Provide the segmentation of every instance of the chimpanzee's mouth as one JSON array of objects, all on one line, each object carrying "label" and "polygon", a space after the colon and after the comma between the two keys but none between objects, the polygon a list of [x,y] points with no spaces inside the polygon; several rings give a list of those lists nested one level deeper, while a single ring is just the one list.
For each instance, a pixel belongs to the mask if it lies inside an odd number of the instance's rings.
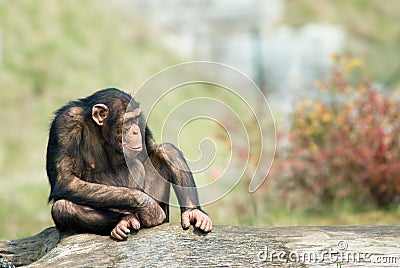
[{"label": "chimpanzee's mouth", "polygon": [[132,147],[125,143],[124,142],[123,147],[135,152],[141,152],[142,150],[142,145],[140,145],[136,147]]}]

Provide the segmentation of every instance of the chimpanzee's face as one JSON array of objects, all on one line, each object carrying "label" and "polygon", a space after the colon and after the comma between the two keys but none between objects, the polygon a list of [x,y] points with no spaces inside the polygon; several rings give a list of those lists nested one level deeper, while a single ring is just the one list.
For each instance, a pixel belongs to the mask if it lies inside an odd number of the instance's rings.
[{"label": "chimpanzee's face", "polygon": [[129,109],[123,116],[122,140],[122,145],[123,149],[134,153],[138,153],[142,151],[143,147],[143,143],[142,132],[144,128],[143,126],[143,122],[141,109],[138,107],[133,109]]}]

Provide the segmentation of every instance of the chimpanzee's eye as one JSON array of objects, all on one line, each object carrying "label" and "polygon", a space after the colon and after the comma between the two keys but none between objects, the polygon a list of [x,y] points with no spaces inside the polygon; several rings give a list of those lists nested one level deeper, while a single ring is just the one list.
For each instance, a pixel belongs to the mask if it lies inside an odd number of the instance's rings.
[{"label": "chimpanzee's eye", "polygon": [[123,124],[124,131],[125,130],[129,130],[132,124],[132,121],[130,120],[126,120]]}]

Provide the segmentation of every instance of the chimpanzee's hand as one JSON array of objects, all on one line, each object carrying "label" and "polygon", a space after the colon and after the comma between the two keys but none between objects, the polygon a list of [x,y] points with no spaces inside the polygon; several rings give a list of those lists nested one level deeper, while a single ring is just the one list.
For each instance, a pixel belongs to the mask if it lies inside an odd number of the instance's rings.
[{"label": "chimpanzee's hand", "polygon": [[210,217],[199,209],[192,209],[184,212],[181,216],[181,223],[183,228],[186,229],[192,224],[197,228],[205,232],[210,232],[212,229],[212,222]]},{"label": "chimpanzee's hand", "polygon": [[145,203],[147,203],[145,207],[139,209],[137,213],[139,219],[143,227],[151,227],[162,224],[165,220],[166,219],[166,215],[162,208],[160,206],[155,200],[148,196],[148,201]]}]

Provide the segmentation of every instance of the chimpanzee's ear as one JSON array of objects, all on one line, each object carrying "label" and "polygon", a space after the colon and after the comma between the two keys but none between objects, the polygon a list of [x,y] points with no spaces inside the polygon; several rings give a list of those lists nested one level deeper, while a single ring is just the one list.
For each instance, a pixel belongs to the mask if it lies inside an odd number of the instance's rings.
[{"label": "chimpanzee's ear", "polygon": [[95,104],[92,108],[92,117],[93,119],[98,125],[102,126],[104,122],[104,119],[108,116],[109,110],[109,108],[104,104]]}]

